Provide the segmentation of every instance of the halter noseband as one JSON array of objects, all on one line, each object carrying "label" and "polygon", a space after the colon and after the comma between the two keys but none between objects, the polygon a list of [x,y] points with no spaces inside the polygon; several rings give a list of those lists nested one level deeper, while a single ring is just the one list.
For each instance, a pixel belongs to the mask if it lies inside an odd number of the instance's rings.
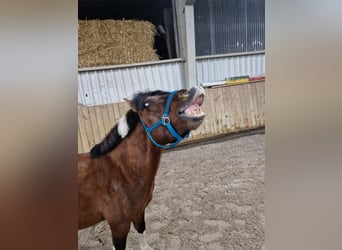
[{"label": "halter noseband", "polygon": [[[166,149],[174,147],[184,139],[189,137],[190,133],[190,131],[183,137],[180,136],[176,131],[171,124],[171,122],[169,116],[170,107],[173,96],[178,92],[174,91],[169,94],[166,104],[164,113],[162,118],[158,121],[149,127],[146,126],[146,125],[139,116],[140,121],[149,138],[153,143],[155,145],[160,148]],[[167,145],[162,145],[156,142],[150,133],[160,126],[164,126],[168,129],[172,136],[176,138],[177,139],[174,143]]]}]

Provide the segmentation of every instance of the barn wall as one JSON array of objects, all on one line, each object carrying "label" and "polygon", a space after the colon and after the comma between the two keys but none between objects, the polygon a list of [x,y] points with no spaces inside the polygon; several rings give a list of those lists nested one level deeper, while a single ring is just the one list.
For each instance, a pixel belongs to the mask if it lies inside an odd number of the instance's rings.
[{"label": "barn wall", "polygon": [[88,69],[79,70],[78,77],[78,102],[83,105],[87,106],[100,105],[119,102],[123,102],[123,98],[131,97],[135,92],[142,91],[160,89],[167,91],[183,88],[184,78],[183,68],[184,60],[178,59],[165,61],[116,66],[112,67],[104,67],[96,69],[86,70]]},{"label": "barn wall", "polygon": [[[206,89],[206,97],[203,106],[203,110],[206,114],[205,120],[198,130],[193,131],[190,138],[185,141],[191,141],[218,136],[219,135],[251,129],[265,126],[264,103],[265,105],[265,82],[250,83]],[[129,106],[124,102],[86,107],[79,107],[78,114],[78,152],[88,152],[94,144],[100,142],[102,138],[107,134],[121,116],[122,117],[127,111]]]},{"label": "barn wall", "polygon": [[243,76],[246,75],[252,76],[265,75],[265,53],[263,52],[258,53],[254,52],[252,53],[246,53],[243,55],[230,56],[228,57],[223,55],[209,56],[198,57],[196,61],[197,73],[197,81],[200,83],[211,82],[223,80],[227,77]]},{"label": "barn wall", "polygon": [[[133,93],[140,91],[160,89],[168,91],[176,89],[184,88],[185,84],[184,67],[184,60],[180,59],[175,59],[156,62],[106,67],[101,67],[89,69],[85,68],[78,71],[78,102],[82,105],[89,106],[106,104],[119,102],[123,101],[123,98],[131,97]],[[227,77],[246,75],[252,76],[265,74],[265,52],[253,52],[253,53],[222,55],[199,57],[196,59],[197,83],[199,85],[204,82],[218,81],[222,81]]]}]

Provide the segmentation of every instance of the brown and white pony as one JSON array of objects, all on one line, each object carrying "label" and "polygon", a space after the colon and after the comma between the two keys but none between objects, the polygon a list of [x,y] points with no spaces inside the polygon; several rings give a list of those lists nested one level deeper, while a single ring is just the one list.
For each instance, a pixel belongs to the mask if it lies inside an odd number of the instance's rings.
[{"label": "brown and white pony", "polygon": [[[141,249],[151,249],[146,241],[144,211],[151,200],[154,186],[154,181],[163,149],[161,147],[173,146],[180,141],[177,137],[184,138],[191,130],[198,129],[204,118],[204,114],[200,108],[204,100],[204,90],[200,87],[195,87],[188,90],[183,89],[173,92],[155,91],[136,94],[133,99],[129,101],[131,109],[117,123],[100,143],[95,145],[89,153],[78,154],[78,195],[79,209],[78,228],[83,229],[104,220],[108,222],[111,230],[114,249],[118,250],[125,249],[127,236],[132,222],[136,230],[142,235],[140,241]],[[172,127],[170,131],[167,122]]]}]

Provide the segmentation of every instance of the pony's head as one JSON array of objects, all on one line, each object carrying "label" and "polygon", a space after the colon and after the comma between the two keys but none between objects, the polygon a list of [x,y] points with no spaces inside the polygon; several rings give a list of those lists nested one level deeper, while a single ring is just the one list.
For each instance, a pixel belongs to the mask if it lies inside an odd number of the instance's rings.
[{"label": "pony's head", "polygon": [[141,93],[136,94],[130,102],[131,107],[138,115],[142,124],[149,136],[151,140],[157,142],[156,145],[163,145],[177,141],[179,142],[180,140],[188,135],[190,130],[197,129],[201,124],[204,118],[204,114],[201,110],[201,106],[204,101],[204,89],[200,87],[194,87],[188,90],[183,89],[171,92],[157,91]]},{"label": "pony's head", "polygon": [[200,110],[204,100],[204,89],[200,87],[194,87],[188,90],[182,89],[177,91],[169,92],[162,91],[142,92],[136,94],[132,100],[127,100],[131,108],[118,122],[111,130],[101,142],[97,144],[91,149],[90,154],[91,158],[97,158],[109,152],[119,145],[122,140],[129,136],[136,128],[140,124],[145,130],[150,140],[157,146],[163,148],[173,147],[177,144],[185,137],[189,136],[189,131],[198,128],[204,119],[204,113]]}]

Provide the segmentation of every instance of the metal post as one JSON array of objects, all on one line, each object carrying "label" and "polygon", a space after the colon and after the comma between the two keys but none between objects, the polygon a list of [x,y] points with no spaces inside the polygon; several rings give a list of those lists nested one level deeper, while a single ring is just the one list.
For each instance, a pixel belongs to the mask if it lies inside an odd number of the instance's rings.
[{"label": "metal post", "polygon": [[185,59],[185,78],[186,82],[185,84],[187,88],[192,87],[197,85],[196,61],[196,59],[195,38],[194,15],[194,8],[193,4],[196,2],[193,0],[187,0],[185,3],[184,13],[185,23],[185,55],[184,53]]}]

